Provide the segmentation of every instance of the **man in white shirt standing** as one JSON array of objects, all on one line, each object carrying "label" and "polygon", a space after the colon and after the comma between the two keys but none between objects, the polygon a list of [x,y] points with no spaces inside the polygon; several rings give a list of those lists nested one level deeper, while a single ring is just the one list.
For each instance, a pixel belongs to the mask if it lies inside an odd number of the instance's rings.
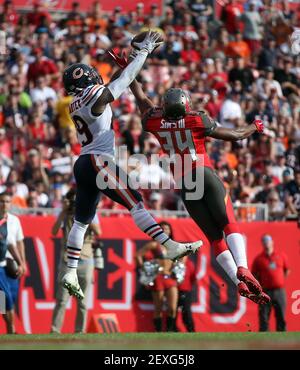
[{"label": "man in white shirt standing", "polygon": [[12,244],[16,246],[18,250],[22,263],[22,268],[19,274],[16,273],[17,269],[16,270],[17,265],[14,259],[8,250],[6,255],[7,261],[6,273],[8,284],[10,288],[11,294],[13,300],[13,304],[15,305],[18,297],[20,277],[25,274],[26,266],[26,261],[24,241],[24,236],[21,224],[19,218],[9,212],[10,206],[11,208],[11,203],[5,203],[5,215],[7,218],[7,230],[10,241],[11,240]]}]

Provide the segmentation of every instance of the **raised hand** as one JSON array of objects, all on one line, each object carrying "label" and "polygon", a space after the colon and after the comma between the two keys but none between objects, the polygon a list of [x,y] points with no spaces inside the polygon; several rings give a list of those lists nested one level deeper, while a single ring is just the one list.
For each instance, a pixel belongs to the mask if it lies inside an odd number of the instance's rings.
[{"label": "raised hand", "polygon": [[264,125],[262,120],[260,119],[255,119],[253,122],[253,123],[256,127],[256,128],[259,133],[263,133],[264,131]]},{"label": "raised hand", "polygon": [[163,44],[160,33],[153,31],[149,31],[143,41],[139,42],[135,41],[132,42],[132,45],[135,49],[140,50],[146,50],[148,53],[149,54],[156,48]]},{"label": "raised hand", "polygon": [[125,69],[128,64],[128,62],[127,57],[125,52],[123,52],[121,56],[116,55],[116,53],[112,50],[108,50],[107,52],[110,56],[121,69]]}]

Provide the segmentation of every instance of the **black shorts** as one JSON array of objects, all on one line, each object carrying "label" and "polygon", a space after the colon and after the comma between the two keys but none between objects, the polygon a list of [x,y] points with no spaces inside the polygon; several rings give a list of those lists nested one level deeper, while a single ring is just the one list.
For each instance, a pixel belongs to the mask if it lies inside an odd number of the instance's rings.
[{"label": "black shorts", "polygon": [[114,201],[124,206],[129,210],[142,200],[142,197],[139,192],[131,188],[127,174],[110,159],[103,156],[86,154],[88,155],[81,155],[77,160],[74,166],[74,174],[76,182],[76,199],[75,220],[76,220],[84,224],[89,224],[95,216],[97,206],[99,202],[102,193],[104,194]]},{"label": "black shorts", "polygon": [[181,192],[182,199],[188,212],[192,218],[205,234],[209,241],[219,240],[223,238],[223,233],[226,226],[230,224],[235,224],[235,218],[230,198],[225,188],[223,183],[214,170],[208,167],[201,167],[193,169],[194,180],[197,170],[203,178],[203,195],[201,199],[193,200],[187,200],[186,196],[191,190],[186,189],[183,180],[183,186]]}]

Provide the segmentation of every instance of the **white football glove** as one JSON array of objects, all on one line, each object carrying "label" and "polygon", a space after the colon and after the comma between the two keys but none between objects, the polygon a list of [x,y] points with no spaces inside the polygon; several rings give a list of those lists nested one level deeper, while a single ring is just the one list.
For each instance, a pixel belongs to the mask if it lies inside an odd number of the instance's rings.
[{"label": "white football glove", "polygon": [[160,37],[160,34],[157,32],[149,31],[146,36],[144,40],[141,42],[133,42],[133,46],[140,51],[142,51],[144,50],[149,54],[157,47],[163,44],[163,41],[158,41]]}]

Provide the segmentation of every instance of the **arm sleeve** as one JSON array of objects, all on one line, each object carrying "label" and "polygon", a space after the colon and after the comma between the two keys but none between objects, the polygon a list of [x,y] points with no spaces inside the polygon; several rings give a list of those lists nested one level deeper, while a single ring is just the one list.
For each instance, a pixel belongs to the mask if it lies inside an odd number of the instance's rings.
[{"label": "arm sleeve", "polygon": [[128,66],[126,67],[118,78],[107,85],[108,90],[109,89],[115,100],[120,96],[133,81],[140,71],[144,64],[146,60],[148,53],[144,51],[140,51]]},{"label": "arm sleeve", "polygon": [[204,128],[204,135],[207,136],[211,135],[211,133],[215,130],[218,125],[216,121],[215,121],[206,114],[205,112],[201,111],[199,113],[200,118],[201,117]]}]

